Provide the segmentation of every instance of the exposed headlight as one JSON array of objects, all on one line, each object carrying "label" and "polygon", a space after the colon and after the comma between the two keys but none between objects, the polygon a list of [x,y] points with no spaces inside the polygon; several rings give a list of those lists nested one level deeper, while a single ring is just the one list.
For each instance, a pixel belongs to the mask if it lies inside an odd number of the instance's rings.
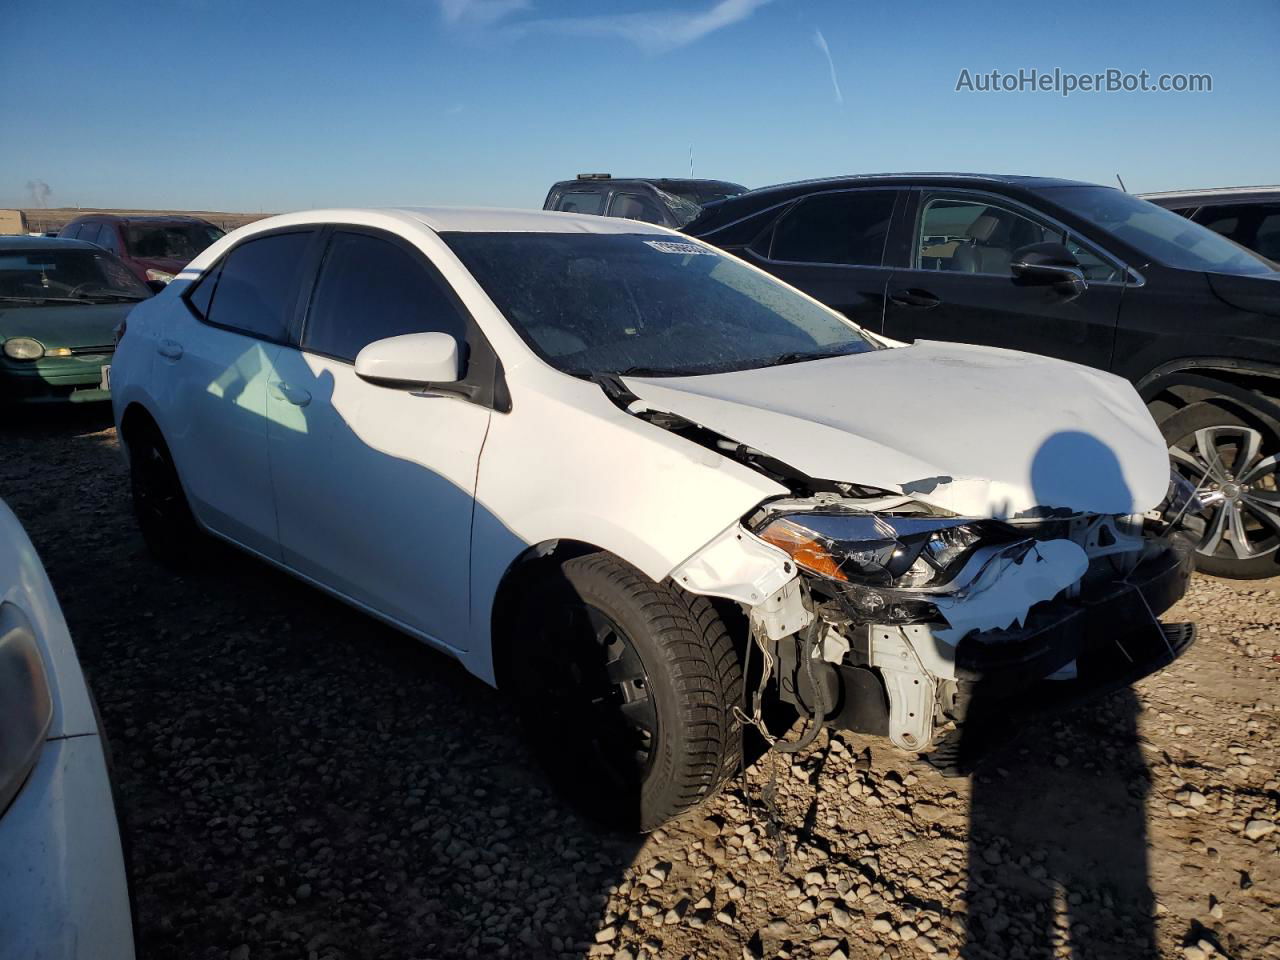
[{"label": "exposed headlight", "polygon": [[44,666],[31,625],[19,609],[11,603],[0,604],[0,814],[4,811],[17,793],[37,760],[52,718],[53,706]]},{"label": "exposed headlight", "polygon": [[37,360],[45,355],[45,348],[40,342],[32,338],[22,337],[15,337],[4,340],[3,349],[5,355],[12,359],[19,360]]},{"label": "exposed headlight", "polygon": [[174,275],[168,272],[152,268],[148,268],[145,273],[145,276],[148,281],[155,281],[167,284],[174,279]]},{"label": "exposed headlight", "polygon": [[967,520],[843,513],[801,512],[769,518],[756,532],[760,538],[788,552],[799,566],[829,579],[869,585],[914,588],[946,581],[956,564],[982,537],[974,523]]}]

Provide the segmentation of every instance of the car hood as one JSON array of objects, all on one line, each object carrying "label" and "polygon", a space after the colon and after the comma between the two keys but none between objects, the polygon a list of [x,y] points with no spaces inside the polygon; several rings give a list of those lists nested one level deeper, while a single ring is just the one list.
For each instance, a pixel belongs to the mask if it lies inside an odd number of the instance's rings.
[{"label": "car hood", "polygon": [[1269,275],[1252,276],[1212,273],[1207,274],[1209,283],[1215,295],[1228,304],[1239,309],[1280,318],[1280,271]]},{"label": "car hood", "polygon": [[1110,374],[1050,358],[994,348],[920,341],[913,345],[836,358],[721,374],[674,378],[626,378],[626,384],[646,408],[671,412],[771,456],[816,479],[850,482],[896,492],[963,516],[1011,518],[1045,508],[1114,514],[1141,513],[1158,505],[1168,491],[1169,473],[1167,449],[1148,411],[1130,383]]},{"label": "car hood", "polygon": [[57,304],[38,306],[0,306],[0,339],[22,336],[34,338],[46,346],[69,347],[103,346],[113,344],[113,330],[135,304],[131,303],[77,305]]}]

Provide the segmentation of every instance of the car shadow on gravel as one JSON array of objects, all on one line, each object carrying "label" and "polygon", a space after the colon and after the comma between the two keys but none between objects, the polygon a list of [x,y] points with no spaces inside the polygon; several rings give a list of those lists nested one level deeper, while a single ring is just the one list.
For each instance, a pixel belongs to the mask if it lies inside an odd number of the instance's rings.
[{"label": "car shadow on gravel", "polygon": [[127,474],[108,421],[67,411],[0,433],[10,455],[0,459],[0,493],[23,521],[50,571],[113,748],[142,958],[340,958],[581,957],[591,948],[609,893],[637,854],[639,838],[608,834],[584,820],[552,793],[524,743],[508,702],[453,661],[278,571],[228,548],[214,548],[206,572],[180,577],[155,564],[143,546],[129,510]]},{"label": "car shadow on gravel", "polygon": [[[977,684],[958,746],[962,766],[987,753],[973,777],[970,803],[966,938],[961,954],[967,960],[1049,960],[1068,957],[1129,959],[1158,957],[1148,860],[1147,805],[1152,778],[1140,748],[1138,697],[1124,679],[1135,662],[1145,662],[1151,647],[1159,658],[1169,645],[1154,617],[1149,627],[1094,645],[1068,666],[1075,679],[1042,682],[1014,703]],[[1038,451],[1030,470],[1038,504],[1056,504],[1078,495],[1122,514],[1138,510],[1115,452],[1090,434],[1071,431],[1051,435]],[[1088,488],[1064,488],[1062,478],[1080,476],[1067,467],[1089,464]]]}]

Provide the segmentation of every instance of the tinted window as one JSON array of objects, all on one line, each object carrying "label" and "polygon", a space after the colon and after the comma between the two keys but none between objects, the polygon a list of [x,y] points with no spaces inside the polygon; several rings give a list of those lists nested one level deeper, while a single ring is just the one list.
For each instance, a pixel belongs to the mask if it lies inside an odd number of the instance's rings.
[{"label": "tinted window", "polygon": [[510,323],[544,360],[561,370],[581,377],[603,373],[667,376],[763,367],[821,357],[860,353],[876,349],[853,324],[791,288],[696,241],[649,234],[449,233],[444,238]]},{"label": "tinted window", "polygon": [[59,237],[71,239],[75,239],[80,231],[82,225],[78,224],[74,224],[65,227],[57,234]]},{"label": "tinted window", "polygon": [[90,222],[80,226],[76,239],[92,243],[97,243],[99,234],[101,229],[101,224],[94,222]]},{"label": "tinted window", "polygon": [[776,227],[770,258],[783,261],[880,266],[895,196],[893,191],[880,190],[824,195],[808,198],[790,211]]},{"label": "tinted window", "polygon": [[0,299],[28,300],[42,304],[133,301],[149,298],[150,292],[127,268],[118,258],[103,250],[61,246],[48,249],[14,249],[0,251]]},{"label": "tinted window", "polygon": [[312,300],[302,344],[305,349],[351,362],[367,343],[402,334],[437,331],[452,334],[460,343],[465,341],[465,323],[443,285],[424,262],[393,242],[362,234],[336,233],[331,241]]},{"label": "tinted window", "polygon": [[169,224],[131,224],[126,231],[127,245],[131,254],[135,257],[190,260],[224,235],[222,230],[210,224],[173,223]]},{"label": "tinted window", "polygon": [[1273,261],[1280,261],[1280,207],[1274,207],[1266,210],[1257,228],[1255,236],[1255,248],[1257,252]]},{"label": "tinted window", "polygon": [[105,249],[117,254],[121,253],[117,229],[115,225],[108,223],[103,223],[98,232],[96,242]]},{"label": "tinted window", "polygon": [[559,197],[555,209],[564,212],[573,212],[598,215],[603,213],[604,205],[604,193],[584,191],[566,191]]},{"label": "tinted window", "polygon": [[1246,275],[1262,275],[1272,273],[1275,268],[1270,262],[1245,250],[1209,229],[1152,203],[1112,188],[1100,187],[1053,187],[1042,191],[1049,199],[1112,234],[1150,258],[1171,267],[1197,271],[1219,272]]},{"label": "tinted window", "polygon": [[624,193],[620,192],[614,194],[609,209],[609,216],[629,219],[658,224],[665,224],[665,219],[657,204],[650,197],[637,193]]},{"label": "tinted window", "polygon": [[[210,322],[257,337],[277,341],[286,339],[298,279],[308,244],[313,236],[309,231],[269,236],[245,242],[233,249],[216,272],[206,277],[187,297],[194,307],[199,301],[206,304],[203,314]],[[212,280],[213,286],[206,299],[204,289]]]},{"label": "tinted window", "polygon": [[1017,251],[1026,245],[1047,242],[1063,243],[1075,257],[1089,280],[1111,281],[1121,279],[1121,272],[1116,266],[1104,260],[1060,227],[1035,219],[1014,209],[982,200],[936,197],[927,202],[921,216],[917,250],[917,265],[920,269],[1012,277],[1011,264]]}]

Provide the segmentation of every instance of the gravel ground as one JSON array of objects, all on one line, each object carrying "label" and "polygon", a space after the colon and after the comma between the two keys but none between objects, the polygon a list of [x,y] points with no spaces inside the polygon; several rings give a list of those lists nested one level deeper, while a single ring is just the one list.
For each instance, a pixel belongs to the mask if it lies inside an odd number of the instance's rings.
[{"label": "gravel ground", "polygon": [[[973,780],[948,780],[881,743],[843,734],[821,739],[799,759],[762,760],[747,774],[750,807],[738,782],[693,815],[645,838],[610,836],[585,823],[546,789],[503,699],[446,659],[250,559],[220,551],[214,572],[184,580],[151,561],[133,527],[115,434],[100,411],[72,410],[9,418],[0,465],[0,493],[25,523],[58,591],[111,740],[143,958],[403,958],[643,956],[717,958],[1280,957],[1280,845],[1277,767],[1280,582],[1233,584],[1201,578],[1168,619],[1198,621],[1202,639],[1173,667],[1110,699],[1032,728]],[[773,781],[776,814],[761,805]]]}]

